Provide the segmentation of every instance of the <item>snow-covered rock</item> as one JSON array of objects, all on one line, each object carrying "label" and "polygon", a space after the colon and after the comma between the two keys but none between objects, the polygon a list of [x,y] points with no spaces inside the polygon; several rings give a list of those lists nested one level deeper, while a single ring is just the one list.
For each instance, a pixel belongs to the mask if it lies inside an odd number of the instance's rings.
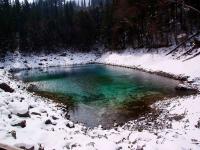
[{"label": "snow-covered rock", "polygon": [[24,114],[28,112],[29,110],[29,105],[25,102],[10,102],[8,105],[8,110],[10,110],[10,112],[17,115],[18,114]]}]

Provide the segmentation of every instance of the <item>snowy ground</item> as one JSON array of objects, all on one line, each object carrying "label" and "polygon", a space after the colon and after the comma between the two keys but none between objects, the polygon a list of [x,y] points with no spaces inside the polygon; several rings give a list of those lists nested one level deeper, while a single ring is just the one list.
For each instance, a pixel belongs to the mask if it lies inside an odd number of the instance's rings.
[{"label": "snowy ground", "polygon": [[[200,95],[196,95],[179,98],[174,98],[155,103],[151,106],[158,110],[156,114],[151,114],[129,122],[122,127],[118,127],[108,130],[104,130],[100,127],[92,129],[88,129],[82,125],[75,124],[65,118],[65,114],[63,108],[59,106],[61,105],[41,97],[36,96],[26,91],[26,85],[19,81],[13,80],[8,72],[11,69],[19,69],[55,66],[91,63],[102,63],[144,69],[151,72],[164,72],[169,73],[175,76],[189,76],[189,81],[193,81],[193,85],[199,87],[200,67],[199,69],[200,56],[188,61],[182,62],[183,59],[175,60],[170,56],[166,56],[160,54],[134,53],[127,51],[120,53],[113,53],[109,52],[102,55],[102,56],[91,53],[87,54],[79,53],[75,54],[68,52],[62,54],[22,56],[18,53],[8,55],[5,62],[0,63],[0,83],[6,83],[16,91],[11,93],[0,90],[0,142],[18,147],[26,147],[27,149],[33,147],[37,150],[40,147],[44,147],[45,150],[54,149],[58,150],[63,149],[98,149],[102,150],[109,149],[150,149],[200,149]],[[155,118],[151,121],[154,116]]]}]

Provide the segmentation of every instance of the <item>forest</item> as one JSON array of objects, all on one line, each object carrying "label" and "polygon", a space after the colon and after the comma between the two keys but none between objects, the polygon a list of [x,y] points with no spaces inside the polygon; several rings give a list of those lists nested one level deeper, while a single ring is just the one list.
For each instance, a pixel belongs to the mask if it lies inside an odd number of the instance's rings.
[{"label": "forest", "polygon": [[177,44],[189,36],[199,31],[200,27],[200,13],[197,12],[200,8],[200,0],[114,0],[91,0],[87,2],[83,0],[80,2],[61,0],[37,0],[30,2],[26,0],[22,2],[18,0],[0,0],[0,52],[12,51],[19,50],[23,52],[39,52],[43,50],[48,52],[53,51],[57,51],[60,49],[70,49],[76,51],[85,51],[96,50],[100,47],[111,50],[117,50],[129,48],[153,48],[166,47]]}]

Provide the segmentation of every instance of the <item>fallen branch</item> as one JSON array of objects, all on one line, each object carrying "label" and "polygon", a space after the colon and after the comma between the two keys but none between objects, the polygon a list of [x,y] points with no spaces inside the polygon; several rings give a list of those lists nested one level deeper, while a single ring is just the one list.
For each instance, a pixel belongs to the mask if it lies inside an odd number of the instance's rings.
[{"label": "fallen branch", "polygon": [[193,35],[182,42],[175,48],[168,53],[167,52],[166,56],[176,51],[177,51],[177,50],[180,46],[184,44],[188,41],[196,36],[200,33],[200,31],[199,31]]},{"label": "fallen branch", "polygon": [[176,58],[176,59],[180,59],[180,57],[181,57],[188,54],[194,50],[194,47],[191,48]]},{"label": "fallen branch", "polygon": [[200,56],[200,52],[198,52],[198,53],[182,61],[184,62],[188,60],[192,59],[198,56],[199,54]]}]

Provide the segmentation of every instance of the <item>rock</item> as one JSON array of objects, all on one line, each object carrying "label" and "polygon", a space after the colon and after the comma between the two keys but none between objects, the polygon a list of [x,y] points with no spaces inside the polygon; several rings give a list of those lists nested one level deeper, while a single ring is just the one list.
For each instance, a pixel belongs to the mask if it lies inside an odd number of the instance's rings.
[{"label": "rock", "polygon": [[68,55],[65,53],[63,53],[58,56],[63,56],[63,57]]},{"label": "rock", "polygon": [[16,131],[15,130],[11,130],[13,131],[9,132],[14,139],[16,139]]},{"label": "rock", "polygon": [[21,102],[26,99],[23,97],[21,97],[20,102]]},{"label": "rock", "polygon": [[75,148],[79,145],[76,143],[71,145],[71,149]]},{"label": "rock", "polygon": [[39,61],[47,61],[47,59],[42,59]]},{"label": "rock", "polygon": [[141,128],[140,126],[138,129],[138,132],[142,132],[143,130],[142,126]]},{"label": "rock", "polygon": [[35,150],[34,145],[31,145],[23,143],[17,143],[19,144],[15,144],[15,146],[24,150]]},{"label": "rock", "polygon": [[16,71],[16,69],[12,68],[8,70],[10,71],[8,72],[12,73]]},{"label": "rock", "polygon": [[32,105],[30,105],[29,108],[30,109],[34,108],[34,106]]},{"label": "rock", "polygon": [[40,63],[38,65],[42,66],[44,64]]},{"label": "rock", "polygon": [[0,88],[6,92],[8,92],[13,93],[14,91],[14,89],[13,89],[8,85],[5,83],[1,83],[0,86]]},{"label": "rock", "polygon": [[171,117],[169,117],[170,122],[171,121],[176,120],[174,121],[179,121],[185,118],[185,114],[183,114],[177,115],[179,114],[175,115]]},{"label": "rock", "polygon": [[34,146],[30,147],[32,148],[27,148],[23,146],[20,146],[22,147],[18,147],[24,150],[35,150]]},{"label": "rock", "polygon": [[124,149],[120,146],[116,148],[116,150],[120,150]]},{"label": "rock", "polygon": [[65,114],[65,118],[69,120],[70,119],[70,115],[69,114]]},{"label": "rock", "polygon": [[17,113],[17,116],[22,117],[30,117],[29,111],[25,112],[27,113],[24,113],[20,114],[22,113]]},{"label": "rock", "polygon": [[26,126],[26,120],[24,120],[20,122],[12,125],[13,126],[19,126],[23,128],[27,127]]},{"label": "rock", "polygon": [[8,118],[11,119],[12,117],[12,115],[10,114],[8,114]]},{"label": "rock", "polygon": [[45,124],[52,124],[51,120],[49,119],[45,121]]},{"label": "rock", "polygon": [[69,122],[65,125],[70,128],[74,128],[75,127],[73,123],[71,122]]},{"label": "rock", "polygon": [[49,119],[45,121],[46,126],[47,125],[52,124],[52,125],[56,125],[56,123],[51,123],[53,122]]},{"label": "rock", "polygon": [[146,146],[142,145],[144,146],[137,145],[137,146],[136,150],[143,150],[145,148],[142,148]]},{"label": "rock", "polygon": [[28,115],[29,108],[29,105],[25,102],[11,102],[13,103],[9,103],[8,107],[10,111],[11,112],[16,115],[19,116],[23,116],[21,117],[26,116]]},{"label": "rock", "polygon": [[46,110],[42,108],[41,110],[40,108],[40,112],[43,113],[47,113],[47,111]]},{"label": "rock", "polygon": [[43,148],[41,144],[39,144],[39,149],[37,150],[44,150],[44,146]]},{"label": "rock", "polygon": [[33,112],[30,114],[35,115],[41,116],[41,114],[36,112]]},{"label": "rock", "polygon": [[195,126],[195,127],[200,129],[200,119]]},{"label": "rock", "polygon": [[95,145],[95,143],[93,142],[89,142],[89,143],[85,145],[90,146],[94,147]]},{"label": "rock", "polygon": [[55,120],[60,119],[54,116],[52,116],[52,119]]},{"label": "rock", "polygon": [[37,90],[37,86],[33,84],[30,84],[27,88],[27,90],[33,92],[31,91],[36,91]]}]

